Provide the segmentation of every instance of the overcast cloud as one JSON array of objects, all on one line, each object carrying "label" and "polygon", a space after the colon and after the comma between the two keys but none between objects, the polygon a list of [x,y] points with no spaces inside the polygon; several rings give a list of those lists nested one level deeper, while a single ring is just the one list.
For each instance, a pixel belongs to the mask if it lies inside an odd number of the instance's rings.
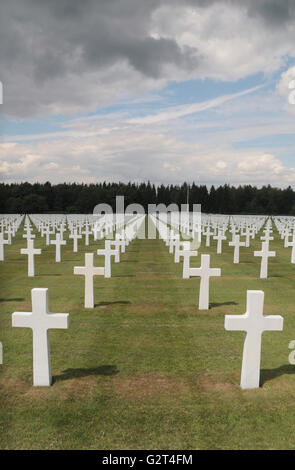
[{"label": "overcast cloud", "polygon": [[280,67],[286,56],[294,54],[295,32],[295,1],[265,1],[233,1],[109,0],[2,0],[0,8],[0,78],[4,85],[5,99],[2,112],[19,117],[94,110],[96,106],[110,104],[121,95],[138,93],[162,87],[166,81],[205,77],[227,80],[235,80],[257,72],[271,73]]}]

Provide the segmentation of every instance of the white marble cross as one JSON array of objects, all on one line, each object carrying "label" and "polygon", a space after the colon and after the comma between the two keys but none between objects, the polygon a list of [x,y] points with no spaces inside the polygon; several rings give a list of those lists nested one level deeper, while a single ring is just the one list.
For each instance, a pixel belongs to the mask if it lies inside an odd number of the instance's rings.
[{"label": "white marble cross", "polygon": [[72,234],[69,235],[69,238],[73,239],[73,252],[78,252],[78,239],[81,239],[82,237],[83,236],[78,233],[77,229],[74,229]]},{"label": "white marble cross", "polygon": [[11,238],[13,234],[13,230],[12,227],[9,226],[5,232],[6,234],[7,232],[8,238],[8,244],[11,245]]},{"label": "white marble cross", "polygon": [[246,331],[246,336],[244,344],[241,377],[240,385],[242,389],[259,388],[260,373],[261,345],[262,333],[265,331],[283,331],[283,317],[278,315],[268,316],[263,316],[264,292],[256,290],[247,290],[247,306],[245,315],[225,315],[225,329],[231,331]]},{"label": "white marble cross", "polygon": [[94,275],[104,275],[105,269],[102,267],[93,267],[93,261],[94,253],[85,253],[85,266],[74,267],[74,275],[85,275],[85,289],[84,304],[85,308],[94,308],[94,296],[93,279]]},{"label": "white marble cross", "polygon": [[213,236],[213,239],[216,240],[217,240],[217,254],[221,254],[222,252],[222,241],[225,240],[226,240],[226,236],[224,235],[223,231],[219,230],[217,236]]},{"label": "white marble cross", "polygon": [[190,276],[190,257],[199,255],[198,254],[198,251],[186,250],[181,250],[179,254],[180,257],[183,257],[183,277],[184,279],[188,279]]},{"label": "white marble cross", "polygon": [[273,238],[268,231],[265,231],[263,236],[260,237],[260,240],[266,242],[267,244],[268,247],[269,245],[269,241],[270,241],[274,240],[274,236]]},{"label": "white marble cross", "polygon": [[240,247],[246,245],[245,242],[241,242],[240,239],[240,235],[235,235],[234,237],[234,241],[230,242],[229,241],[229,246],[234,246],[234,258],[233,262],[234,264],[238,264],[239,263]]},{"label": "white marble cross", "polygon": [[190,242],[188,241],[177,241],[179,242],[175,245],[174,260],[175,263],[179,263],[181,254],[183,251],[190,250]]},{"label": "white marble cross", "polygon": [[48,288],[35,288],[31,290],[32,300],[32,312],[14,312],[12,315],[12,327],[24,327],[31,328],[33,332],[33,374],[34,378],[33,382],[34,386],[50,386],[52,381],[50,362],[50,356],[49,329],[55,328],[58,329],[67,329],[69,326],[69,314],[60,313],[54,314],[50,314],[48,306]]},{"label": "white marble cross", "polygon": [[[245,236],[246,237],[245,242],[245,247],[249,248],[250,246],[250,237],[251,235],[249,227],[245,227],[245,229],[241,230],[241,236]],[[232,241],[233,242],[234,240],[234,235]]]},{"label": "white marble cross", "polygon": [[289,237],[290,235],[289,230],[285,230],[287,231],[283,234],[284,242],[284,248],[287,248],[288,246]]},{"label": "white marble cross", "polygon": [[121,253],[125,253],[126,242],[125,233],[122,232],[122,234],[116,234],[115,239],[117,243],[117,246],[115,247],[121,248]]},{"label": "white marble cross", "polygon": [[34,246],[34,240],[32,239],[27,239],[27,248],[22,248],[20,252],[23,254],[28,255],[28,276],[30,277],[34,277],[35,275],[35,269],[34,256],[37,255],[41,254],[41,249],[35,249]]},{"label": "white marble cross", "polygon": [[118,250],[115,250],[111,249],[111,242],[110,240],[106,240],[105,243],[105,248],[103,249],[98,249],[97,252],[98,255],[104,255],[105,257],[105,273],[104,277],[106,278],[110,278],[111,276],[111,256],[116,256]]},{"label": "white marble cross", "polygon": [[287,241],[286,246],[287,247],[292,247],[291,258],[291,263],[294,264],[295,264],[295,232],[294,230],[292,240],[291,242]]},{"label": "white marble cross", "polygon": [[172,254],[174,250],[174,248],[177,244],[179,241],[179,234],[172,234],[170,231],[169,249],[169,253]]},{"label": "white marble cross", "polygon": [[92,231],[94,238],[95,241],[97,241],[98,237],[98,232],[101,232],[101,227],[99,223],[97,222],[96,221],[92,227]]},{"label": "white marble cross", "polygon": [[263,279],[267,278],[268,274],[268,257],[272,257],[276,256],[276,252],[274,251],[269,251],[268,246],[268,242],[266,241],[262,243],[262,247],[261,251],[254,251],[254,256],[258,256],[262,258],[261,259],[260,278]]},{"label": "white marble cross", "polygon": [[0,232],[0,261],[4,261],[4,246],[5,244],[9,244],[9,240],[4,239],[4,237],[3,232]]},{"label": "white marble cross", "polygon": [[204,233],[206,237],[206,241],[205,245],[206,247],[210,247],[210,238],[212,234],[213,236],[214,232],[211,232],[210,225],[208,225],[206,229],[206,232]]},{"label": "white marble cross", "polygon": [[246,238],[245,243],[245,247],[249,248],[250,246],[250,238],[251,234],[250,230],[247,229],[245,235]]},{"label": "white marble cross", "polygon": [[200,276],[201,278],[200,284],[199,299],[199,310],[209,310],[209,281],[210,277],[215,276],[221,276],[221,268],[210,268],[210,255],[206,254],[201,254],[201,268],[189,268],[189,275],[193,277],[196,276]]},{"label": "white marble cross", "polygon": [[59,228],[58,228],[60,236],[60,239],[63,240],[63,234],[65,231],[66,230],[63,224],[62,225],[61,224]]},{"label": "white marble cross", "polygon": [[49,226],[48,226],[43,229],[43,234],[45,234],[46,240],[46,246],[50,245],[50,235],[53,234],[54,234],[54,229],[53,229]]},{"label": "white marble cross", "polygon": [[57,262],[61,262],[61,247],[62,245],[66,245],[66,241],[61,239],[61,237],[60,233],[56,233],[56,240],[52,240],[51,239],[50,244],[56,245],[56,256],[55,261]]},{"label": "white marble cross", "polygon": [[121,247],[124,242],[118,239],[114,239],[116,240],[110,241],[110,247],[114,246],[115,251],[116,249],[115,259],[115,263],[119,263],[120,261],[120,247]]},{"label": "white marble cross", "polygon": [[23,239],[24,238],[28,239],[35,238],[35,235],[31,233],[32,227],[31,229],[31,225],[30,227],[29,225],[25,227],[26,232],[27,233],[23,235]]},{"label": "white marble cross", "polygon": [[89,246],[89,237],[92,233],[92,230],[90,229],[88,224],[87,224],[84,231],[80,232],[84,235],[85,235],[85,246]]}]

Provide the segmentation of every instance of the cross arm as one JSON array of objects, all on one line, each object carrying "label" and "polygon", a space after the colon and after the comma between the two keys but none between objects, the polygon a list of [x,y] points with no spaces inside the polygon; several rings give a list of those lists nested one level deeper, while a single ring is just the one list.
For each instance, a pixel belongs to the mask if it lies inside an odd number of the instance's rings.
[{"label": "cross arm", "polygon": [[268,331],[282,331],[283,329],[283,324],[284,320],[282,316],[278,315],[273,315],[271,316],[264,316],[265,326],[265,330]]},{"label": "cross arm", "polygon": [[32,326],[31,320],[32,314],[31,312],[14,312],[12,315],[12,327],[26,327],[31,328]]},{"label": "cross arm", "polygon": [[69,327],[69,314],[67,313],[57,313],[51,314],[51,313],[47,315],[47,328],[54,329],[68,329]]},{"label": "cross arm", "polygon": [[202,274],[202,269],[200,268],[190,268],[189,270],[189,274],[191,277],[195,277],[203,275]]},{"label": "cross arm", "polygon": [[232,331],[247,331],[247,326],[249,319],[248,315],[246,314],[244,315],[226,315],[225,318],[225,325],[224,323],[225,330]]},{"label": "cross arm", "polygon": [[74,267],[74,274],[77,275],[85,275],[85,267],[83,266],[77,266],[79,267]]},{"label": "cross arm", "polygon": [[254,256],[256,257],[263,256],[263,252],[261,251],[254,251]]}]

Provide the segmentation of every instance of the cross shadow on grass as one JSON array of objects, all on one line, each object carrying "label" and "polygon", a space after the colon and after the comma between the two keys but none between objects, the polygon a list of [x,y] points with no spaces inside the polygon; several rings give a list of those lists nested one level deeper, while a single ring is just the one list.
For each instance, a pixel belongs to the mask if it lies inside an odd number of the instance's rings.
[{"label": "cross shadow on grass", "polygon": [[99,375],[110,376],[118,374],[119,372],[116,365],[104,365],[93,368],[79,368],[75,369],[71,368],[64,370],[62,374],[53,377],[53,383],[60,381],[69,380],[71,379],[85,377],[95,375]]},{"label": "cross shadow on grass", "polygon": [[8,302],[19,301],[23,301],[26,299],[22,298],[12,298],[8,299],[0,298],[0,302]]},{"label": "cross shadow on grass", "polygon": [[295,365],[286,364],[279,367],[275,369],[261,369],[260,374],[260,386],[262,387],[265,383],[283,375],[290,374],[295,374]]},{"label": "cross shadow on grass", "polygon": [[117,275],[112,275],[112,278],[124,278],[122,277],[127,278],[125,277],[131,278],[133,277],[134,279],[135,275],[125,274],[119,274]]},{"label": "cross shadow on grass", "polygon": [[216,307],[230,305],[238,305],[237,302],[230,301],[228,302],[214,303],[210,303],[209,306],[210,309]]},{"label": "cross shadow on grass", "polygon": [[128,301],[114,301],[112,302],[101,302],[97,304],[95,304],[95,307],[104,306],[119,304],[123,304],[122,305],[126,304],[130,304],[132,302]]},{"label": "cross shadow on grass", "polygon": [[35,277],[43,277],[56,276],[60,276],[63,274],[57,273],[49,273],[45,274],[39,274]]}]

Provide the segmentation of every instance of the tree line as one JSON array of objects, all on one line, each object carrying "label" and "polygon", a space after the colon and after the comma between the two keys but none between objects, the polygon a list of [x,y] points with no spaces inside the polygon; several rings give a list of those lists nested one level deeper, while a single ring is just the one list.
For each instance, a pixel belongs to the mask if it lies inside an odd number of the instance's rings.
[{"label": "tree line", "polygon": [[167,205],[174,203],[179,206],[186,203],[188,195],[191,210],[193,204],[201,204],[201,211],[208,213],[237,214],[295,215],[295,193],[290,186],[284,189],[276,188],[269,185],[259,188],[249,185],[235,187],[227,184],[218,187],[192,184],[188,187],[186,183],[179,185],[163,185],[156,186],[150,182],[144,183],[106,183],[88,184],[66,183],[53,185],[49,182],[32,184],[24,181],[23,183],[0,184],[0,213],[92,213],[95,206],[100,203],[107,203],[115,210],[116,196],[125,196],[125,206],[132,203],[139,203],[147,210],[149,204],[163,204]]}]

